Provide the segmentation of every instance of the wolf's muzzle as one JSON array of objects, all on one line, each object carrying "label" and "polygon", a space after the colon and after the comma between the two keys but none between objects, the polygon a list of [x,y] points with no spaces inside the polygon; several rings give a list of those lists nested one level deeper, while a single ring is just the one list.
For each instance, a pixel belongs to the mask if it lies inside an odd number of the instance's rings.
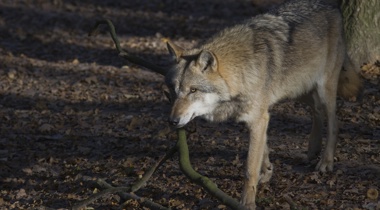
[{"label": "wolf's muzzle", "polygon": [[174,118],[170,117],[169,120],[168,120],[171,125],[176,126],[177,126],[180,120],[178,117]]}]

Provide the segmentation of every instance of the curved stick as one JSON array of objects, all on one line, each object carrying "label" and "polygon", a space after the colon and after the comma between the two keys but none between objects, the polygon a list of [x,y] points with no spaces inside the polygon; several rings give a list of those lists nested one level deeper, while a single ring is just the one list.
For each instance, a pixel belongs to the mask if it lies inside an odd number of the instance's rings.
[{"label": "curved stick", "polygon": [[150,168],[148,172],[146,172],[142,178],[134,184],[131,187],[131,192],[135,192],[145,185],[146,183],[153,174],[164,162],[170,158],[178,151],[176,146],[173,146],[170,150],[166,152],[165,156],[162,157],[155,165]]},{"label": "curved stick", "polygon": [[139,57],[132,55],[125,51],[121,48],[119,40],[116,34],[115,28],[111,20],[107,19],[97,21],[95,25],[88,35],[92,36],[96,35],[99,31],[98,27],[100,26],[98,25],[104,24],[108,25],[110,34],[112,38],[119,53],[119,55],[127,60],[132,63],[146,68],[152,71],[160,74],[165,76],[167,69],[163,68],[143,59]]},{"label": "curved stick", "polygon": [[85,206],[106,195],[113,193],[119,193],[122,198],[126,200],[133,199],[139,201],[139,203],[143,206],[154,209],[161,210],[169,210],[169,208],[164,207],[159,204],[155,203],[152,201],[148,199],[140,197],[132,193],[126,193],[126,191],[129,191],[130,187],[114,187],[109,184],[103,180],[98,178],[97,183],[101,188],[105,188],[106,189],[102,191],[89,197],[89,198],[82,201],[78,203],[71,208],[73,210],[77,210],[81,209]]},{"label": "curved stick", "polygon": [[125,199],[134,199],[138,201],[141,205],[155,209],[161,209],[165,210],[169,209],[158,204],[153,202],[148,199],[144,199],[134,194],[134,192],[138,190],[143,186],[144,186],[149,179],[158,168],[167,160],[174,155],[177,151],[177,147],[175,144],[171,149],[167,151],[165,155],[158,160],[155,165],[150,168],[148,172],[144,174],[142,178],[130,187],[114,187],[109,184],[102,179],[98,179],[97,183],[101,188],[105,188],[105,190],[93,195],[86,199],[76,204],[72,207],[72,210],[78,210],[85,206],[106,195],[113,193],[121,193]]},{"label": "curved stick", "polygon": [[183,172],[190,180],[206,189],[211,195],[215,197],[220,201],[233,209],[239,210],[246,209],[239,202],[228,195],[218,188],[216,184],[212,182],[209,178],[201,175],[194,170],[191,165],[189,157],[189,152],[187,143],[186,138],[186,131],[182,128],[177,130],[178,136],[178,140],[177,145],[179,153],[180,167]]}]

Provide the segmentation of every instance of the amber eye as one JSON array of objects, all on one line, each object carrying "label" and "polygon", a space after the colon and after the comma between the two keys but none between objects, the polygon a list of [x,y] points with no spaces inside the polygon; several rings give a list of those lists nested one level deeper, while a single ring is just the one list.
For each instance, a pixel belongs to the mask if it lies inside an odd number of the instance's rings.
[{"label": "amber eye", "polygon": [[198,90],[195,88],[191,88],[190,91],[190,93],[194,93]]}]

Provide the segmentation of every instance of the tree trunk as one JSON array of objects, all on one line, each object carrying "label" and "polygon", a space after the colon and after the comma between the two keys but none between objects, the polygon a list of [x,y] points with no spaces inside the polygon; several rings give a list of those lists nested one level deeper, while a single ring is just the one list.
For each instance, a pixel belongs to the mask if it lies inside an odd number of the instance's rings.
[{"label": "tree trunk", "polygon": [[380,5],[380,0],[343,0],[341,5],[343,16],[344,27],[346,42],[347,49],[349,56],[355,65],[357,70],[359,70],[359,67],[364,63],[368,62],[372,63],[380,59],[380,11],[379,13]]}]

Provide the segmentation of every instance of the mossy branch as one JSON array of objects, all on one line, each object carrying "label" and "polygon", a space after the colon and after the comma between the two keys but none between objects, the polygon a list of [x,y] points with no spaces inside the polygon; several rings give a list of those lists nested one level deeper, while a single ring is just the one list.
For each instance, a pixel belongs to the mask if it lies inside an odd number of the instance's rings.
[{"label": "mossy branch", "polygon": [[203,187],[208,192],[213,196],[223,203],[230,207],[230,208],[240,210],[245,209],[245,207],[241,205],[238,201],[229,196],[217,187],[218,186],[214,183],[207,177],[201,175],[192,168],[190,161],[189,152],[186,138],[186,134],[185,130],[181,128],[177,130],[178,135],[177,148],[179,152],[179,157],[180,167],[183,173],[193,182]]},{"label": "mossy branch", "polygon": [[105,24],[108,25],[110,34],[112,38],[119,53],[119,55],[127,60],[132,63],[146,68],[162,75],[166,75],[167,69],[163,68],[143,59],[137,56],[132,55],[125,51],[121,48],[119,40],[116,34],[115,28],[112,22],[113,21],[107,20],[109,19],[105,19],[103,20],[97,21],[95,25],[88,35],[91,36],[98,34],[99,30],[99,25]]}]

